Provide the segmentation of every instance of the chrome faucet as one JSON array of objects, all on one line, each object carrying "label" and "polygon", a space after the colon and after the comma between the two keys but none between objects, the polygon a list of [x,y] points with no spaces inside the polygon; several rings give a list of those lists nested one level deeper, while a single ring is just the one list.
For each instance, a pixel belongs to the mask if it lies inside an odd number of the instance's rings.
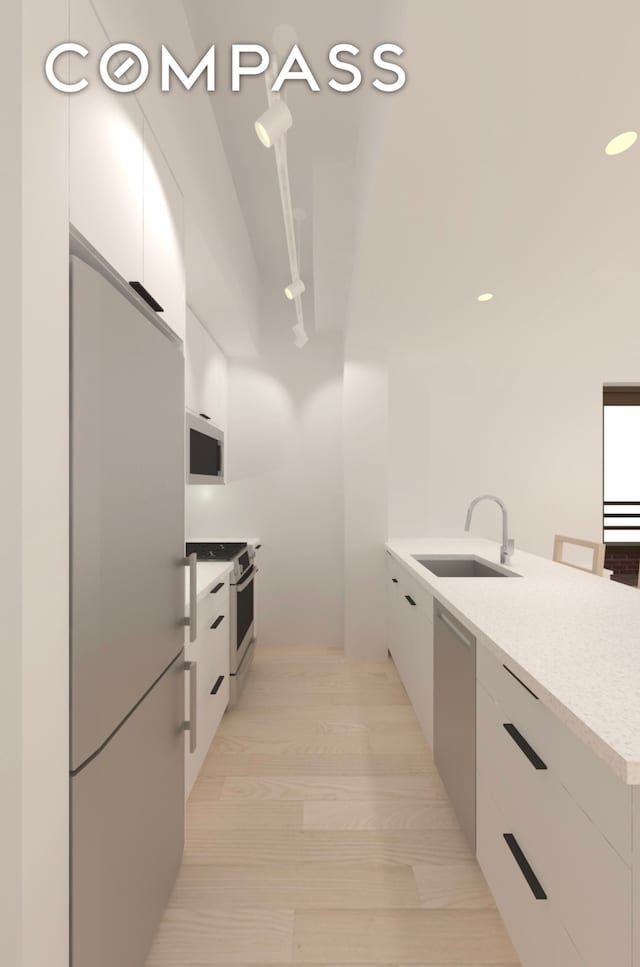
[{"label": "chrome faucet", "polygon": [[491,500],[497,503],[501,509],[502,513],[503,524],[502,545],[500,549],[500,560],[501,564],[509,565],[511,561],[511,556],[514,551],[515,543],[513,539],[509,539],[508,534],[508,514],[507,509],[503,501],[497,496],[487,494],[476,497],[471,503],[467,511],[465,525],[465,531],[469,531],[474,508],[480,501],[487,500]]}]

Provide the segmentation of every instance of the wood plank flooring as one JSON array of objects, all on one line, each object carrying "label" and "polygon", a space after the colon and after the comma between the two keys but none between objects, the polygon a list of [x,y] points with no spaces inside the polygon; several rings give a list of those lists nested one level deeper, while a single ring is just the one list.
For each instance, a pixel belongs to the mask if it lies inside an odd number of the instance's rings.
[{"label": "wood plank flooring", "polygon": [[148,967],[284,967],[292,964],[341,967],[518,967],[518,960],[481,873],[464,840],[403,687],[391,661],[352,661],[333,649],[259,648],[247,687],[238,707],[225,715],[188,804],[185,861],[147,963]]}]

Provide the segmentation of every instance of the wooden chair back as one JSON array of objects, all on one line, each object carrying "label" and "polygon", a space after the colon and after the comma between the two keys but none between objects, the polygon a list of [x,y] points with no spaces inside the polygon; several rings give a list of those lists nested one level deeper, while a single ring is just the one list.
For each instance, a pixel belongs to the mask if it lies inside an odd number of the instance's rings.
[{"label": "wooden chair back", "polygon": [[[605,551],[605,545],[601,543],[583,540],[562,535],[555,535],[554,542],[553,560],[555,561],[577,569],[602,576],[604,571]],[[574,545],[591,549],[592,553],[592,563],[591,567],[585,567],[565,561],[563,557],[564,544]]]}]

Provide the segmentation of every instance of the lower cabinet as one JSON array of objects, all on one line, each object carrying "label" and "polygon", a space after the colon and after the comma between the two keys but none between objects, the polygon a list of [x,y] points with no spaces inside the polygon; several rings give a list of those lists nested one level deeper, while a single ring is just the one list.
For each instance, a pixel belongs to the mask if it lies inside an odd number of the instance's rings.
[{"label": "lower cabinet", "polygon": [[195,722],[195,735],[190,731],[186,731],[185,796],[188,798],[205,761],[210,746],[229,702],[230,681],[229,676],[230,637],[229,626],[229,584],[220,582],[211,589],[199,604],[197,639],[187,647],[186,660],[191,663],[190,675],[186,676],[186,706],[188,719]]},{"label": "lower cabinet", "polygon": [[[631,819],[630,789],[619,782],[611,789],[600,782],[602,763],[593,756],[581,763],[581,785],[575,785],[576,762],[572,752],[563,760],[564,727],[541,702],[504,667],[485,655],[478,668],[484,679],[477,684],[477,856],[524,967],[546,967],[550,965],[582,964],[586,967],[632,967],[632,871],[627,854],[623,857],[593,818],[595,796],[602,815],[614,815],[621,810],[619,795],[627,800],[628,815],[623,825]],[[486,688],[489,680],[509,708]],[[580,798],[574,798],[569,789],[581,788]],[[487,663],[494,662],[494,673],[487,674]]]},{"label": "lower cabinet", "polygon": [[399,674],[429,745],[433,749],[433,597],[400,566],[388,557],[387,577],[388,585],[388,647]]}]

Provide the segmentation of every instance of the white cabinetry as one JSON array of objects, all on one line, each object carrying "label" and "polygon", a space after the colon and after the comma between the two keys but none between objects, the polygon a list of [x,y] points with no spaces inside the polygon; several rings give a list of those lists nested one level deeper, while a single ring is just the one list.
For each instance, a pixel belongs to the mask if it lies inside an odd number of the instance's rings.
[{"label": "white cabinetry", "polygon": [[[558,722],[530,688],[485,650],[479,650],[477,691],[477,816],[478,858],[525,967],[544,967],[576,963],[597,967],[606,964],[629,967],[632,963],[631,791]],[[516,837],[518,856],[509,847],[510,837]]]},{"label": "white cabinetry", "polygon": [[433,749],[433,597],[388,554],[387,576],[389,605],[388,609],[389,621],[388,647],[402,681],[407,692],[429,745]]},{"label": "white cabinetry", "polygon": [[[185,321],[184,216],[181,192],[135,97],[110,91],[98,77],[97,58],[83,60],[74,55],[71,68],[72,80],[79,70],[86,72],[89,84],[85,89],[70,96],[70,221],[124,280],[140,282],[163,307],[162,319],[184,340]],[[71,0],[71,35],[77,38],[94,54],[106,50],[110,41],[88,0]]]},{"label": "white cabinetry", "polygon": [[227,369],[226,358],[209,334],[191,310],[187,308],[185,353],[186,371],[186,407],[195,413],[206,414],[213,424],[226,431]]},{"label": "white cabinetry", "polygon": [[163,307],[162,318],[184,341],[186,304],[184,254],[184,208],[182,194],[149,126],[145,121],[144,132],[143,252],[143,266],[142,279],[145,287]]},{"label": "white cabinetry", "polygon": [[[143,114],[135,98],[110,92],[98,78],[97,70],[88,74],[90,84],[84,90],[69,97],[70,109],[70,221],[126,281],[143,281]],[[106,50],[109,41],[88,0],[71,0],[71,36],[82,39],[83,44],[93,52]],[[87,70],[85,61],[75,56],[71,67],[73,79],[80,63],[82,72]]]},{"label": "white cabinetry", "polygon": [[[194,753],[190,752],[190,733],[186,732],[186,752],[185,793],[188,798],[205,759],[210,746],[229,701],[229,633],[229,590],[228,577],[214,583],[198,601],[197,639],[186,647],[186,660],[195,664],[197,669],[196,724],[197,743]],[[186,700],[189,716],[194,713],[190,708],[189,683],[187,675]]]}]

